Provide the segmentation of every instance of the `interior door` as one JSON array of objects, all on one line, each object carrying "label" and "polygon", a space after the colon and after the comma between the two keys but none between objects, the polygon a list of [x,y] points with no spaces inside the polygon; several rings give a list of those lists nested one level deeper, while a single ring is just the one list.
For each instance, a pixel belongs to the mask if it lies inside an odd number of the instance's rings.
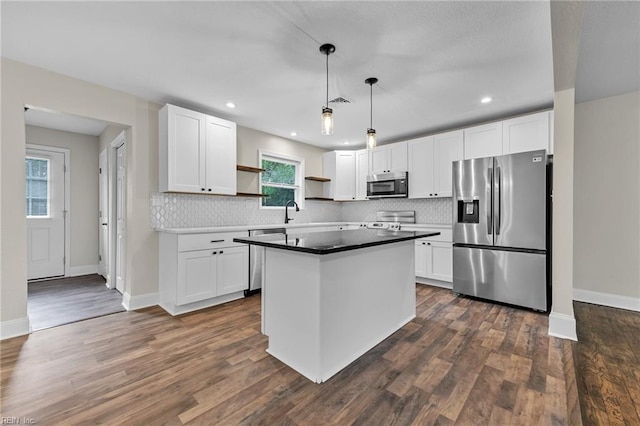
[{"label": "interior door", "polygon": [[104,149],[99,155],[99,216],[98,220],[99,234],[99,274],[109,281],[108,272],[108,256],[109,251],[108,244],[108,234],[109,232],[108,221],[108,163],[107,158],[108,150]]},{"label": "interior door", "polygon": [[116,149],[116,242],[116,288],[120,293],[124,293],[124,286],[126,263],[126,170],[126,145],[123,144]]},{"label": "interior door", "polygon": [[27,238],[27,257],[28,279],[36,279],[60,276],[65,275],[65,213],[65,158],[63,153],[42,150],[28,149],[26,153],[25,164],[26,190]]}]

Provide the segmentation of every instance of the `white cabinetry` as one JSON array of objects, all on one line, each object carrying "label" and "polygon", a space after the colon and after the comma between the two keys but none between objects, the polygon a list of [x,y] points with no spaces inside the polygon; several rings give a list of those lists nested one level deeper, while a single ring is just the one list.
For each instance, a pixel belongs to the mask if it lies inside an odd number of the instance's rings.
[{"label": "white cabinetry", "polygon": [[503,154],[509,154],[544,149],[550,151],[549,141],[550,135],[549,111],[518,117],[503,121],[503,136],[502,140],[503,146]]},{"label": "white cabinetry", "polygon": [[366,179],[368,174],[369,164],[369,152],[365,149],[356,151],[333,151],[323,154],[323,175],[332,180],[324,184],[324,196],[337,201],[358,200],[366,200]]},{"label": "white cabinetry", "polygon": [[[452,250],[453,246],[451,239],[452,234],[450,229],[432,229],[431,231],[441,232],[441,235],[419,239],[415,241],[415,270],[416,277],[423,278],[427,280],[435,280],[451,284],[453,272]],[[444,284],[445,288],[451,285]]]},{"label": "white cabinetry", "polygon": [[332,180],[324,184],[325,193],[325,197],[340,201],[355,199],[356,183],[355,184],[356,174],[356,157],[354,151],[333,151],[323,154],[323,175]]},{"label": "white cabinetry", "polygon": [[159,188],[161,192],[180,192],[236,195],[236,124],[232,122],[168,104],[159,111]]},{"label": "white cabinetry", "polygon": [[355,183],[355,200],[367,200],[367,177],[369,174],[369,153],[367,149],[363,149],[355,152],[355,160],[356,164],[355,168],[356,172]]},{"label": "white cabinetry", "polygon": [[498,122],[472,127],[464,130],[464,159],[470,159],[502,155],[502,122]]},{"label": "white cabinetry", "polygon": [[246,232],[227,233],[180,234],[160,233],[160,305],[172,315],[176,315],[244,297],[244,290],[248,288],[248,245],[233,242],[234,237],[246,237]]},{"label": "white cabinetry", "polygon": [[419,198],[452,197],[452,162],[463,158],[463,131],[455,131],[446,133],[408,141],[409,198]]},{"label": "white cabinetry", "polygon": [[376,174],[392,172],[406,172],[408,169],[408,162],[407,141],[380,146],[371,150],[370,165],[371,174]]}]

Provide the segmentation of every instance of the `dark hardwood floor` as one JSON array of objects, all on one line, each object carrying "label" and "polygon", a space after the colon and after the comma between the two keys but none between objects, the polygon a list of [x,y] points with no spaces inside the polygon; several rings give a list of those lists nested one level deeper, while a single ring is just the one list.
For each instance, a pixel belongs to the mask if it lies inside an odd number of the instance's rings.
[{"label": "dark hardwood floor", "polygon": [[640,425],[640,313],[584,303],[574,302],[574,308],[577,324],[578,342],[574,343],[577,382],[584,425]]},{"label": "dark hardwood floor", "polygon": [[42,424],[157,424],[234,425],[239,424],[300,425],[352,424],[359,425],[449,425],[550,425],[575,424],[571,416],[579,402],[566,399],[571,393],[566,384],[572,382],[571,342],[547,336],[547,315],[452,296],[451,290],[417,285],[417,318],[323,384],[314,384],[266,353],[267,338],[260,334],[260,296],[255,296],[174,318],[157,307],[111,315],[33,333],[2,342],[1,364],[2,416],[28,417]]},{"label": "dark hardwood floor", "polygon": [[122,295],[116,290],[110,290],[106,287],[104,278],[96,274],[32,282],[28,282],[28,313],[32,330],[39,330],[87,319],[124,311],[122,304]]}]

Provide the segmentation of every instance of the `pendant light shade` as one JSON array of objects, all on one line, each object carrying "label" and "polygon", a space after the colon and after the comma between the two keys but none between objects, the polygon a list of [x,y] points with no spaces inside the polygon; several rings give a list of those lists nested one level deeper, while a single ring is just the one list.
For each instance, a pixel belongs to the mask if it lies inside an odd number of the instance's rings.
[{"label": "pendant light shade", "polygon": [[372,121],[372,86],[378,82],[378,78],[373,77],[365,79],[365,84],[370,85],[370,126],[367,130],[366,141],[366,145],[369,150],[377,146],[376,132],[373,128]]},{"label": "pendant light shade", "polygon": [[322,109],[321,124],[321,131],[322,135],[333,135],[334,129],[332,111],[328,104],[328,83],[329,77],[328,58],[330,54],[335,52],[335,46],[331,44],[323,44],[320,48],[320,52],[326,56],[326,101],[325,105]]}]

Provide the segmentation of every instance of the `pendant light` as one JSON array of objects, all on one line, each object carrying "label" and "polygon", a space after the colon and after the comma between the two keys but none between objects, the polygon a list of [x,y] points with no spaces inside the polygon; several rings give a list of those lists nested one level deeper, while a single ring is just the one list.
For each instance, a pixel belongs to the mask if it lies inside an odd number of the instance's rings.
[{"label": "pendant light", "polygon": [[333,135],[333,123],[332,110],[329,106],[328,95],[329,73],[328,62],[328,58],[330,54],[335,52],[335,46],[331,44],[323,44],[320,48],[320,52],[326,56],[326,105],[322,108],[321,127],[321,131],[322,135]]},{"label": "pendant light", "polygon": [[378,82],[378,79],[374,77],[370,77],[365,80],[365,84],[370,85],[370,126],[367,130],[366,141],[366,146],[370,149],[376,147],[377,143],[376,138],[376,132],[372,125],[372,86]]}]

